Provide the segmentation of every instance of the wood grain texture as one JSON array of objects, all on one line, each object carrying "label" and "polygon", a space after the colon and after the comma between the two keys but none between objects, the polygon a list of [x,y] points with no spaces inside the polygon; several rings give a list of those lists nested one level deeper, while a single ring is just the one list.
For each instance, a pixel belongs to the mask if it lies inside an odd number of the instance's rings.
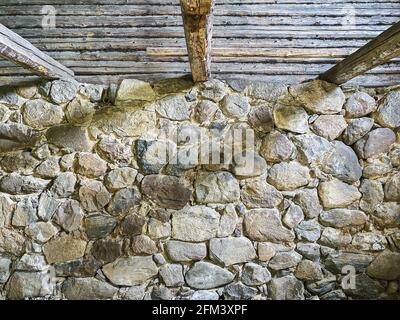
[{"label": "wood grain texture", "polygon": [[211,42],[213,26],[213,12],[215,0],[180,0],[181,5],[184,28],[187,50],[189,57],[193,82],[198,82],[205,81],[209,79],[211,75]]}]

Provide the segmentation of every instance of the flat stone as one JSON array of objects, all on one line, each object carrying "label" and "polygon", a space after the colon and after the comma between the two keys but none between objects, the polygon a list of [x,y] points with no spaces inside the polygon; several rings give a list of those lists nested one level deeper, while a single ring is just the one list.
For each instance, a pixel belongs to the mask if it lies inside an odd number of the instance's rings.
[{"label": "flat stone", "polygon": [[261,105],[261,106],[253,108],[251,110],[248,115],[248,121],[251,127],[255,130],[262,133],[267,133],[272,131],[274,127],[274,120],[272,115],[271,108],[267,105]]},{"label": "flat stone", "polygon": [[366,223],[368,218],[365,213],[359,210],[339,209],[333,209],[331,210],[322,212],[320,216],[320,221],[325,225],[337,228],[351,227],[362,226]]},{"label": "flat stone", "polygon": [[334,114],[340,112],[345,102],[345,96],[341,88],[334,84],[319,80],[314,80],[309,82],[299,84],[289,87],[289,91],[292,96],[308,110],[314,113],[323,114]]},{"label": "flat stone", "polygon": [[50,222],[46,222],[40,221],[35,223],[34,223],[25,228],[25,234],[35,241],[42,243],[44,243],[48,241],[54,236],[58,233],[58,229]]},{"label": "flat stone", "polygon": [[301,207],[293,203],[292,202],[286,211],[286,212],[282,220],[285,225],[291,229],[292,229],[297,226],[300,222],[304,220],[304,215],[302,210]]},{"label": "flat stone", "polygon": [[11,222],[13,226],[20,227],[24,227],[30,225],[38,220],[37,213],[38,201],[36,197],[23,197],[17,204]]},{"label": "flat stone", "polygon": [[215,238],[210,240],[209,245],[210,255],[211,259],[225,266],[229,266],[235,264],[247,262],[256,258],[256,252],[250,240],[244,237],[233,238],[232,236],[227,238]]},{"label": "flat stone", "polygon": [[273,110],[273,116],[275,124],[277,128],[297,133],[301,133],[299,134],[305,133],[309,130],[308,119],[308,115],[305,110],[301,107],[294,106],[276,105]]},{"label": "flat stone", "polygon": [[131,148],[127,145],[124,144],[118,140],[109,136],[105,136],[107,137],[102,138],[97,145],[97,150],[100,155],[108,161],[117,164],[122,165],[126,165],[130,163],[132,157],[133,157]]},{"label": "flat stone", "polygon": [[157,140],[144,140],[140,139],[136,141],[135,147],[138,163],[144,174],[156,174],[160,173],[161,169],[172,159],[176,152],[176,146],[173,142],[166,140],[167,141]]},{"label": "flat stone", "polygon": [[36,167],[35,172],[38,175],[43,178],[53,178],[57,176],[60,172],[59,158],[54,156],[49,158],[44,161],[38,166]]},{"label": "flat stone", "polygon": [[181,286],[185,284],[185,281],[183,275],[183,269],[182,265],[178,264],[167,264],[161,267],[159,272],[161,277],[163,281],[167,287],[177,287]]},{"label": "flat stone", "polygon": [[219,224],[220,215],[214,210],[205,206],[194,206],[180,211],[176,211],[172,216],[172,237],[178,240],[198,242],[208,240],[216,236]]},{"label": "flat stone", "polygon": [[396,173],[386,182],[384,190],[385,194],[385,199],[389,201],[400,201],[400,173]]},{"label": "flat stone", "polygon": [[91,252],[94,257],[98,260],[104,263],[109,263],[115,260],[121,256],[122,254],[122,241],[114,239],[101,239],[96,241],[95,241],[92,247]]},{"label": "flat stone", "polygon": [[50,128],[46,133],[46,137],[48,142],[62,148],[80,152],[87,152],[91,150],[92,144],[90,141],[86,128],[82,127],[75,126],[69,125],[61,125]]},{"label": "flat stone", "polygon": [[367,268],[367,274],[373,278],[385,280],[400,280],[400,267],[399,269],[400,261],[400,253],[390,251],[386,250],[378,255]]},{"label": "flat stone", "polygon": [[262,99],[267,101],[274,102],[281,96],[287,94],[288,90],[287,85],[279,83],[274,83],[259,81],[250,81],[244,90],[245,94],[253,98],[258,99]]},{"label": "flat stone", "polygon": [[89,179],[82,181],[81,186],[79,189],[79,197],[82,208],[89,212],[99,211],[103,208],[110,202],[111,198],[110,194],[105,187],[100,181],[92,180]]},{"label": "flat stone", "polygon": [[398,112],[398,106],[400,99],[400,92],[396,91],[388,93],[383,99],[379,101],[379,106],[375,116],[376,121],[382,126],[394,129],[400,126],[400,116]]},{"label": "flat stone", "polygon": [[222,109],[227,116],[240,119],[241,118],[246,117],[250,110],[250,105],[247,97],[245,97],[235,94],[229,94],[231,95],[226,95],[221,102]]},{"label": "flat stone", "polygon": [[351,120],[344,132],[343,135],[343,140],[347,145],[351,145],[353,144],[365,136],[372,128],[374,124],[374,120],[371,118],[363,117],[365,118],[359,118]]},{"label": "flat stone", "polygon": [[219,80],[215,79],[212,79],[202,83],[201,88],[201,96],[204,98],[211,100],[215,102],[218,102],[223,99],[223,98],[227,92],[228,88],[228,86],[223,82]]},{"label": "flat stone", "polygon": [[238,282],[239,283],[232,283],[224,287],[223,294],[225,300],[250,300],[254,298],[258,292],[257,289],[253,288],[250,287]]},{"label": "flat stone", "polygon": [[276,253],[276,249],[269,243],[258,243],[257,247],[258,253],[258,257],[260,261],[266,262],[272,259]]},{"label": "flat stone", "polygon": [[2,167],[4,171],[11,172],[17,172],[23,175],[32,175],[35,169],[40,163],[32,154],[31,152],[23,151],[19,151],[17,152],[11,152],[4,155],[1,162]]},{"label": "flat stone", "polygon": [[180,182],[179,178],[171,176],[159,175],[149,175],[144,178],[142,182],[142,191],[145,195],[151,199],[159,206],[164,207],[162,208],[177,209],[178,210],[183,208],[189,201],[192,193],[192,191]]},{"label": "flat stone", "polygon": [[378,299],[384,293],[385,289],[383,285],[378,281],[372,279],[365,274],[357,274],[354,279],[356,284],[355,288],[343,288],[344,292],[349,296],[355,299],[360,299],[364,300],[371,299]]},{"label": "flat stone", "polygon": [[17,262],[15,265],[15,270],[20,271],[42,271],[46,270],[49,266],[47,264],[43,255],[39,254],[24,254]]},{"label": "flat stone", "polygon": [[48,263],[54,263],[68,261],[78,259],[84,255],[87,244],[87,242],[81,239],[77,239],[70,235],[64,235],[46,243],[43,247],[43,251],[45,256]]},{"label": "flat stone", "polygon": [[87,235],[90,239],[101,238],[105,237],[113,231],[117,224],[117,220],[114,217],[97,213],[95,213],[85,218],[84,223],[85,231]]},{"label": "flat stone", "polygon": [[124,168],[118,168],[111,171],[106,175],[105,180],[105,184],[110,191],[116,191],[124,188],[128,188],[133,186],[137,175],[137,170],[132,168],[126,167],[122,167]]},{"label": "flat stone", "polygon": [[77,94],[78,88],[78,83],[75,81],[56,80],[52,82],[50,92],[50,96],[52,101],[57,104],[63,104],[68,102],[74,99]]},{"label": "flat stone", "polygon": [[347,127],[347,123],[342,115],[321,115],[312,123],[311,127],[314,132],[318,135],[323,137],[329,140],[334,140],[340,136]]},{"label": "flat stone", "polygon": [[196,290],[190,298],[190,300],[219,300],[219,296],[218,293],[212,291],[202,290],[198,290],[197,292]]},{"label": "flat stone", "polygon": [[101,263],[92,256],[87,256],[89,257],[82,258],[75,260],[64,262],[54,264],[54,268],[55,270],[56,276],[63,277],[94,277],[101,266]]},{"label": "flat stone", "polygon": [[128,214],[121,223],[121,231],[122,235],[127,236],[131,236],[138,235],[144,232],[144,228],[146,223],[146,219],[142,216],[135,214]]},{"label": "flat stone", "polygon": [[7,152],[24,149],[28,147],[33,146],[38,140],[40,136],[39,132],[28,127],[22,124],[12,123],[0,123],[0,153]]},{"label": "flat stone", "polygon": [[205,125],[209,125],[213,119],[215,114],[219,109],[218,105],[213,102],[209,100],[201,100],[197,106],[196,109],[196,117],[200,124]]},{"label": "flat stone", "polygon": [[151,101],[155,99],[156,95],[153,89],[149,83],[140,80],[134,79],[124,79],[120,84],[117,91],[115,102],[117,104],[126,104],[130,102],[138,100],[145,101]]},{"label": "flat stone", "polygon": [[52,294],[54,289],[54,284],[51,278],[51,275],[47,272],[14,272],[10,278],[7,284],[7,298],[11,300],[22,300],[28,298],[34,298],[47,296]]},{"label": "flat stone", "polygon": [[320,163],[323,158],[327,152],[331,150],[332,146],[329,141],[322,137],[318,136],[314,134],[305,134],[301,135],[292,136],[292,140],[296,146],[299,154],[298,157],[301,162],[305,164]]},{"label": "flat stone", "polygon": [[364,92],[356,92],[350,96],[347,100],[344,107],[346,111],[346,116],[353,117],[357,118],[365,116],[373,112],[377,109],[377,105],[375,99],[366,93]]},{"label": "flat stone", "polygon": [[362,251],[366,251],[377,252],[382,251],[386,248],[387,242],[386,237],[383,235],[372,232],[361,232],[363,233],[358,233],[353,237],[352,244],[355,248]]},{"label": "flat stone", "polygon": [[24,105],[22,111],[23,118],[25,123],[32,128],[41,130],[45,128],[60,124],[62,122],[64,115],[62,108],[60,106],[53,104],[41,99],[37,99],[33,100],[28,100]]},{"label": "flat stone", "polygon": [[78,229],[81,223],[84,216],[78,201],[71,199],[69,199],[62,202],[56,211],[54,221],[63,228],[66,232],[71,232]]},{"label": "flat stone", "polygon": [[52,195],[48,190],[45,190],[40,196],[39,200],[38,211],[38,217],[45,221],[49,221],[52,218],[60,204],[60,201],[54,197]]},{"label": "flat stone", "polygon": [[387,153],[392,145],[396,140],[396,136],[394,132],[390,129],[386,128],[379,128],[370,132],[355,144],[355,148],[360,157],[367,159],[383,153]]},{"label": "flat stone", "polygon": [[324,207],[328,209],[333,208],[342,208],[346,207],[361,198],[361,194],[356,187],[345,183],[335,179],[329,181],[320,183],[318,187],[318,193]]},{"label": "flat stone", "polygon": [[240,192],[239,185],[236,179],[230,173],[226,172],[201,172],[197,175],[197,179],[195,181],[195,192],[196,198],[199,203],[225,203],[234,202],[238,200],[240,196]]},{"label": "flat stone", "polygon": [[70,172],[61,172],[61,174],[60,172],[54,181],[50,189],[50,190],[53,195],[58,198],[67,198],[71,196],[75,191],[75,187],[77,180],[77,179],[74,173]]},{"label": "flat stone", "polygon": [[294,144],[284,135],[277,131],[273,131],[264,138],[261,146],[260,153],[267,161],[272,162],[279,162],[288,160],[294,152],[295,148]]},{"label": "flat stone", "polygon": [[296,251],[297,251],[305,258],[314,261],[318,261],[320,258],[320,245],[315,243],[306,243],[299,242],[296,246]]},{"label": "flat stone", "polygon": [[217,237],[227,237],[233,234],[239,221],[238,214],[237,216],[236,210],[233,205],[229,205],[224,209],[223,213],[220,218],[219,224],[219,228],[217,232]]},{"label": "flat stone", "polygon": [[148,235],[153,239],[162,239],[169,238],[171,235],[172,230],[171,229],[171,223],[169,222],[162,222],[156,219],[151,218],[149,221],[148,226]]},{"label": "flat stone", "polygon": [[6,228],[0,228],[0,252],[2,252],[14,255],[14,256],[18,256],[22,255],[25,250],[25,239],[20,233],[15,230]]},{"label": "flat stone", "polygon": [[227,270],[213,264],[206,262],[197,262],[186,272],[185,277],[186,283],[191,287],[198,289],[210,289],[222,286],[227,284],[234,280],[234,275]]},{"label": "flat stone", "polygon": [[306,185],[309,183],[310,179],[309,169],[307,167],[300,165],[297,161],[287,162],[289,163],[284,162],[273,165],[269,172],[267,180],[268,182],[279,190],[290,191]]},{"label": "flat stone", "polygon": [[359,163],[357,156],[351,147],[347,146],[343,142],[339,141],[334,141],[333,144],[334,147],[330,153],[326,155],[323,161],[322,166],[322,170],[327,173],[332,175],[337,178],[345,182],[351,183],[356,181],[360,179],[362,175],[362,169]]},{"label": "flat stone", "polygon": [[302,282],[298,280],[292,275],[288,275],[280,278],[273,278],[270,283],[268,289],[268,293],[272,300],[304,300],[304,286]]},{"label": "flat stone", "polygon": [[146,235],[136,235],[138,236],[134,236],[131,240],[131,246],[132,252],[136,255],[149,255],[157,253],[159,251],[155,242]]},{"label": "flat stone", "polygon": [[0,228],[7,226],[11,223],[11,217],[13,213],[15,208],[15,204],[10,198],[10,197],[4,194],[0,194]]},{"label": "flat stone", "polygon": [[302,209],[306,217],[311,219],[317,217],[318,217],[322,210],[322,207],[319,201],[318,193],[316,188],[312,189],[302,189],[297,192],[294,198],[294,202],[299,205]]},{"label": "flat stone", "polygon": [[253,209],[248,211],[245,215],[244,220],[244,225],[245,231],[249,238],[253,240],[262,242],[269,241],[277,243],[284,242],[292,242],[295,237],[293,232],[283,226],[280,219],[280,212],[276,209]]},{"label": "flat stone", "polygon": [[302,260],[297,266],[295,273],[296,278],[307,281],[317,281],[323,279],[323,274],[320,265],[312,261],[308,260]]},{"label": "flat stone", "polygon": [[311,220],[306,220],[301,222],[295,229],[296,235],[299,240],[305,240],[310,242],[314,242],[318,240],[320,238],[321,232],[321,227],[315,219]]},{"label": "flat stone", "polygon": [[325,227],[323,231],[319,242],[323,245],[335,248],[340,248],[350,244],[352,240],[352,238],[350,234],[343,231],[342,230],[329,227]]},{"label": "flat stone", "polygon": [[180,121],[185,120],[189,120],[190,116],[189,105],[186,100],[184,96],[168,96],[159,100],[155,104],[156,111],[163,117],[171,120]]},{"label": "flat stone", "polygon": [[241,278],[244,284],[251,286],[259,286],[269,282],[271,279],[271,275],[267,268],[259,265],[255,263],[249,262],[244,265]]},{"label": "flat stone", "polygon": [[114,287],[108,283],[94,278],[68,278],[63,284],[62,291],[66,299],[71,300],[107,300],[112,299],[117,294],[118,288]]},{"label": "flat stone", "polygon": [[373,260],[375,256],[365,254],[345,252],[340,252],[338,253],[330,254],[325,261],[325,268],[335,274],[341,274],[343,267],[350,265],[354,267],[357,272],[363,272]]},{"label": "flat stone", "polygon": [[385,202],[387,203],[380,204],[376,207],[374,212],[373,213],[372,212],[373,216],[374,223],[382,227],[390,228],[391,227],[399,227],[400,225],[400,203],[398,202]]},{"label": "flat stone", "polygon": [[133,257],[125,257],[119,258],[113,262],[105,265],[102,269],[105,275],[113,284],[121,286],[130,286],[143,284],[145,282],[149,279],[153,277],[158,274],[158,269],[151,256],[135,256]]},{"label": "flat stone", "polygon": [[126,188],[120,190],[115,193],[113,198],[108,207],[108,211],[113,215],[117,215],[121,214],[128,213],[137,205],[141,202],[141,196],[139,192],[136,188]]},{"label": "flat stone", "polygon": [[253,179],[249,180],[246,180],[241,190],[241,200],[246,207],[251,208],[273,208],[277,206],[282,202],[283,198],[282,194],[274,187],[269,184],[263,179]]},{"label": "flat stone", "polygon": [[19,195],[37,193],[43,191],[47,186],[50,181],[30,176],[23,176],[16,173],[12,173],[1,178],[0,183],[0,191],[10,194],[15,195]]},{"label": "flat stone", "polygon": [[0,256],[0,284],[2,284],[6,283],[11,273],[11,268],[12,260],[2,256]]},{"label": "flat stone", "polygon": [[83,175],[89,178],[94,178],[104,176],[107,170],[107,162],[101,159],[97,154],[87,153],[79,153],[77,157],[76,168],[76,173]]},{"label": "flat stone", "polygon": [[171,260],[177,262],[187,262],[201,260],[206,257],[207,253],[207,249],[205,243],[192,243],[170,240],[166,244],[166,251]]}]

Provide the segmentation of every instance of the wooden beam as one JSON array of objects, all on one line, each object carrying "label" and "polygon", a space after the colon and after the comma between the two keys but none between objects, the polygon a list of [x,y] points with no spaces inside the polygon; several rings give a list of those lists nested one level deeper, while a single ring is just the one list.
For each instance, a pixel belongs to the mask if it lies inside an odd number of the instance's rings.
[{"label": "wooden beam", "polygon": [[211,43],[213,23],[213,18],[214,0],[180,0],[185,33],[186,42],[192,74],[192,77],[195,82],[206,81],[211,76]]},{"label": "wooden beam", "polygon": [[320,78],[327,81],[338,84],[342,84],[357,76],[362,74],[369,70],[386,62],[393,58],[400,56],[400,21],[395,24],[352,54],[321,75]]},{"label": "wooden beam", "polygon": [[5,58],[19,65],[46,79],[68,79],[74,77],[74,72],[53,59],[32,45],[32,44],[4,26],[5,25],[0,24],[0,56]]}]

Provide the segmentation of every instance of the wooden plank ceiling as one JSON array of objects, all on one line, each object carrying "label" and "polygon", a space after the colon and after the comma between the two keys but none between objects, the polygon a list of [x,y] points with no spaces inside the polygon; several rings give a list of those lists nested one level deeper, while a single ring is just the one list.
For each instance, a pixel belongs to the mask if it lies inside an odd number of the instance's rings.
[{"label": "wooden plank ceiling", "polygon": [[[122,78],[134,78],[153,80],[184,75],[190,72],[186,51],[179,0],[0,0],[0,22],[23,37],[74,71],[79,81],[99,83],[115,82]],[[291,83],[315,77],[328,69],[345,56],[353,52],[396,22],[400,20],[400,0],[216,0],[213,41],[213,56],[212,71],[214,76],[220,78],[251,78],[259,80]],[[400,84],[400,59],[396,59],[354,79],[351,83],[366,86],[382,86]],[[31,79],[31,73],[0,59],[0,85]],[[56,29],[42,29],[43,5],[52,5],[57,10]],[[355,13],[355,25],[348,23],[351,12]]]}]

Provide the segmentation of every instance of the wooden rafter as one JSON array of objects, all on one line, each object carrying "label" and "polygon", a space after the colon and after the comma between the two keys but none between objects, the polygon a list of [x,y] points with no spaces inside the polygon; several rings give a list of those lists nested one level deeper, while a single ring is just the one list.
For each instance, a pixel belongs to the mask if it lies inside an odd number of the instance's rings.
[{"label": "wooden rafter", "polygon": [[0,24],[0,56],[5,58],[21,66],[46,79],[66,79],[74,77],[74,72],[53,59],[35,47],[29,42],[4,26],[5,25]]},{"label": "wooden rafter", "polygon": [[192,73],[192,77],[195,82],[206,81],[211,76],[211,43],[213,23],[213,16],[214,0],[180,0],[187,47]]},{"label": "wooden rafter", "polygon": [[386,62],[393,58],[400,56],[400,22],[398,22],[355,52],[347,57],[332,68],[321,75],[320,78],[327,81],[338,84],[342,84],[357,76],[362,74],[369,70]]}]

